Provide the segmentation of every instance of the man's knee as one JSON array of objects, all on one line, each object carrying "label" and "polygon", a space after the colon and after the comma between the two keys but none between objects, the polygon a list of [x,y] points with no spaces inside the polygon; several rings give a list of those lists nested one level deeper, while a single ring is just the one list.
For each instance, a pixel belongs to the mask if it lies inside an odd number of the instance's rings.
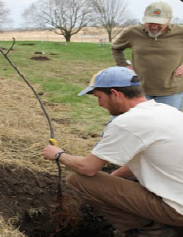
[{"label": "man's knee", "polygon": [[91,193],[95,192],[96,189],[97,191],[99,184],[99,178],[104,175],[103,172],[98,172],[98,174],[94,176],[87,176],[83,175],[74,172],[67,176],[66,181],[66,185],[72,189],[78,192],[93,192]]},{"label": "man's knee", "polygon": [[67,176],[66,179],[66,185],[68,186],[72,186],[76,187],[78,182],[77,183],[78,177],[77,179],[78,174],[74,172],[73,172]]}]

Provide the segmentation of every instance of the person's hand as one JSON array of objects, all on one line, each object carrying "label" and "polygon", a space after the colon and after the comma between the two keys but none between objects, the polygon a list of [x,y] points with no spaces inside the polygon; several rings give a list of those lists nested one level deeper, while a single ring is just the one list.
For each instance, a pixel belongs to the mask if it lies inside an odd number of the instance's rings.
[{"label": "person's hand", "polygon": [[116,176],[120,176],[121,177],[122,176],[121,172],[121,168],[118,169],[110,173],[110,175]]},{"label": "person's hand", "polygon": [[111,173],[111,175],[115,176],[124,177],[122,178],[127,178],[134,175],[133,174],[132,172],[127,165],[125,165],[121,167]]},{"label": "person's hand", "polygon": [[43,155],[45,159],[50,160],[55,160],[55,156],[58,152],[62,152],[63,150],[60,148],[56,147],[52,145],[49,145],[45,147],[43,151]]},{"label": "person's hand", "polygon": [[130,66],[125,66],[128,68],[132,70],[133,70],[133,67],[129,65]]},{"label": "person's hand", "polygon": [[183,64],[182,64],[175,70],[174,75],[178,77],[182,75],[183,75]]}]

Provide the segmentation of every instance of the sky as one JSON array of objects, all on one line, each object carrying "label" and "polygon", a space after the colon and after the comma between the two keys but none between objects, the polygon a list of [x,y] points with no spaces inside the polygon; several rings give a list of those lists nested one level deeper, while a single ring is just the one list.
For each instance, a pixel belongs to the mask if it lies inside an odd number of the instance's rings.
[{"label": "sky", "polygon": [[[127,3],[128,1],[128,5],[132,12],[133,12],[134,16],[138,16],[137,17],[133,17],[140,20],[142,19],[145,8],[151,3],[153,2],[157,2],[159,0],[126,0]],[[162,0],[162,1],[167,3],[170,4],[173,10],[173,17],[177,17],[181,19],[183,19],[183,2],[182,2],[179,0]]]},{"label": "sky", "polygon": [[[10,26],[12,28],[19,28],[23,26],[23,21],[21,17],[22,14],[26,7],[27,7],[32,3],[36,1],[34,0],[2,0],[10,10],[11,12],[11,18],[13,21]],[[148,5],[152,2],[157,1],[159,0],[122,0],[128,2],[128,6],[135,19],[139,19],[141,21],[145,9],[147,5]],[[173,10],[173,16],[178,18],[183,19],[183,13],[182,15],[183,9],[183,2],[182,2],[179,0],[163,0],[163,1],[168,3],[172,6]]]}]

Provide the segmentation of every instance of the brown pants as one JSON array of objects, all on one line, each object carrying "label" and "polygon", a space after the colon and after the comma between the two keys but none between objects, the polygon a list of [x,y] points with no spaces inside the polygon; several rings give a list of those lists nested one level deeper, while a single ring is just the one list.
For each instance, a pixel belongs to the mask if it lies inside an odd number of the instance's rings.
[{"label": "brown pants", "polygon": [[115,176],[110,175],[103,172],[98,172],[98,174],[92,177],[85,176],[75,173],[72,174],[67,177],[67,185],[80,194],[82,198],[88,201],[112,224],[118,229],[122,232],[128,230],[142,227],[148,224],[153,220],[160,223],[176,226],[183,226],[183,216],[178,213],[172,208],[163,202],[161,198],[150,192],[138,183]]}]

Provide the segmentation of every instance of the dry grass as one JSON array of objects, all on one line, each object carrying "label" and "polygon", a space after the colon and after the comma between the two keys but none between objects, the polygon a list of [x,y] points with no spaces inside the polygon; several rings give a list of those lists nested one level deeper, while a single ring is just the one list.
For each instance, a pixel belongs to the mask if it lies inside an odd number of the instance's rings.
[{"label": "dry grass", "polygon": [[9,223],[6,223],[2,217],[0,215],[0,236],[3,237],[27,237],[22,233],[20,233],[18,229],[14,229],[14,228],[11,223],[11,219],[10,218]]},{"label": "dry grass", "polygon": [[[1,79],[0,84],[1,91],[0,96],[0,108],[1,112],[0,125],[0,155],[1,159],[0,162],[13,163],[24,166],[41,171],[45,171],[53,172],[55,164],[51,163],[48,161],[43,160],[42,154],[42,150],[48,143],[50,133],[47,121],[39,105],[32,92],[24,83],[8,80],[9,81]],[[53,125],[55,132],[56,139],[61,142],[64,149],[71,153],[76,153],[80,155],[85,154],[90,150],[94,142],[94,138],[88,139],[87,138],[83,144],[82,136],[76,128],[76,124],[69,124],[67,121],[59,120],[59,113],[61,114],[63,110],[67,109],[66,105],[54,104],[45,103],[45,106],[53,121]]]}]

